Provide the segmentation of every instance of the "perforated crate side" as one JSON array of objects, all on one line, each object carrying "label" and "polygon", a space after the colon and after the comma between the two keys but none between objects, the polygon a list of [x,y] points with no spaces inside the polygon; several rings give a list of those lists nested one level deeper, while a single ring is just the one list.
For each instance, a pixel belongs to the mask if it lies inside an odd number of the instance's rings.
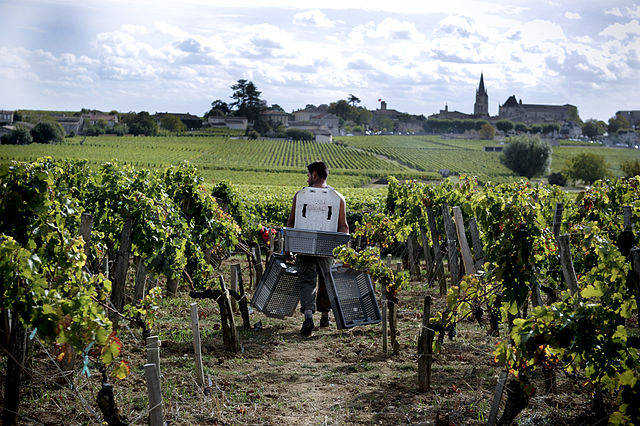
[{"label": "perforated crate side", "polygon": [[287,316],[292,316],[299,301],[299,290],[296,284],[299,274],[299,272],[295,265],[286,263],[283,257],[275,255],[272,257],[252,299],[251,305],[269,317],[280,318]]},{"label": "perforated crate side", "polygon": [[290,228],[284,228],[285,244],[285,250],[291,252],[310,255],[328,257],[333,255],[333,249],[341,245],[348,243],[351,235],[344,233],[322,231],[318,231]]},{"label": "perforated crate side", "polygon": [[381,318],[369,275],[351,269],[337,268],[332,268],[332,281],[327,287],[338,329],[349,328],[360,325],[374,324],[380,322]]}]

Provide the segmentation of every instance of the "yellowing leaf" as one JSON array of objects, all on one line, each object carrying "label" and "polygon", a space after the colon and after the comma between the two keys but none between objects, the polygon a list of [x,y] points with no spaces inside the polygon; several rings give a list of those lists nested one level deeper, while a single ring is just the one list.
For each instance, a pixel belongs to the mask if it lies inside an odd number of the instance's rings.
[{"label": "yellowing leaf", "polygon": [[591,285],[589,286],[588,286],[584,289],[581,292],[582,297],[587,298],[596,297],[600,297],[604,296],[602,290]]},{"label": "yellowing leaf", "polygon": [[121,380],[128,376],[130,373],[130,367],[126,361],[122,360],[118,366],[118,367],[114,369],[111,373],[111,376],[117,379]]}]

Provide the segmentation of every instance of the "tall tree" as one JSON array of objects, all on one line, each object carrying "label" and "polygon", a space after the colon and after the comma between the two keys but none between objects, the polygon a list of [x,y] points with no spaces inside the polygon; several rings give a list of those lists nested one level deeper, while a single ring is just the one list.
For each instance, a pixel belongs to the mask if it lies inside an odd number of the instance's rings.
[{"label": "tall tree", "polygon": [[591,138],[603,135],[606,130],[606,124],[602,121],[597,120],[593,119],[588,119],[582,127],[582,132],[584,136]]},{"label": "tall tree", "polygon": [[254,84],[253,82],[241,79],[230,88],[234,91],[231,97],[235,101],[230,104],[231,108],[236,108],[235,115],[247,117],[251,121],[256,121],[259,117],[261,110],[264,108],[265,104],[260,98],[261,93]]},{"label": "tall tree", "polygon": [[134,135],[143,135],[152,136],[157,133],[157,123],[155,119],[151,117],[149,113],[145,111],[142,111],[136,114],[127,114],[126,118],[127,122],[126,123],[128,127],[130,132]]},{"label": "tall tree", "polygon": [[616,116],[609,119],[608,122],[607,132],[611,135],[621,129],[626,129],[630,127],[628,120],[621,114],[617,114]]},{"label": "tall tree", "polygon": [[229,105],[225,102],[219,99],[217,99],[211,103],[212,108],[208,112],[204,114],[204,117],[207,118],[210,116],[221,116],[228,115],[231,111]]},{"label": "tall tree", "polygon": [[161,119],[161,126],[165,129],[171,132],[180,132],[186,130],[186,126],[184,124],[180,119],[180,118],[175,115],[169,114],[165,114]]},{"label": "tall tree", "polygon": [[355,106],[361,102],[361,101],[359,98],[352,94],[350,94],[348,99],[348,103],[353,106]]}]

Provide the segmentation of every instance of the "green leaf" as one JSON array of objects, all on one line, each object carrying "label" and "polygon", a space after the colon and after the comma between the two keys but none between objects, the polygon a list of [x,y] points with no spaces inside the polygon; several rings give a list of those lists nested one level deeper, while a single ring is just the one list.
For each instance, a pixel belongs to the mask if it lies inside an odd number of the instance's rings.
[{"label": "green leaf", "polygon": [[618,341],[626,342],[627,338],[627,333],[625,327],[622,325],[618,325],[617,328],[612,337],[612,340],[620,340]]},{"label": "green leaf", "polygon": [[513,301],[507,306],[507,310],[510,314],[515,315],[519,314],[518,313],[518,306],[516,302],[517,301]]},{"label": "green leaf", "polygon": [[638,379],[635,375],[635,371],[633,370],[626,370],[626,371],[619,375],[619,377],[620,385],[625,386],[635,386],[636,383]]}]

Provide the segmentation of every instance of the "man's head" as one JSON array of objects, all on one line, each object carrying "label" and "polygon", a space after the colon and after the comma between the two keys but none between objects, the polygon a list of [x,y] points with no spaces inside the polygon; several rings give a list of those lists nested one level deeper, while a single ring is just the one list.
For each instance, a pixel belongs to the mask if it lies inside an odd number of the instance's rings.
[{"label": "man's head", "polygon": [[308,172],[308,184],[311,186],[319,182],[323,182],[327,179],[328,175],[328,168],[324,162],[320,161],[317,161],[312,163],[307,166]]}]

